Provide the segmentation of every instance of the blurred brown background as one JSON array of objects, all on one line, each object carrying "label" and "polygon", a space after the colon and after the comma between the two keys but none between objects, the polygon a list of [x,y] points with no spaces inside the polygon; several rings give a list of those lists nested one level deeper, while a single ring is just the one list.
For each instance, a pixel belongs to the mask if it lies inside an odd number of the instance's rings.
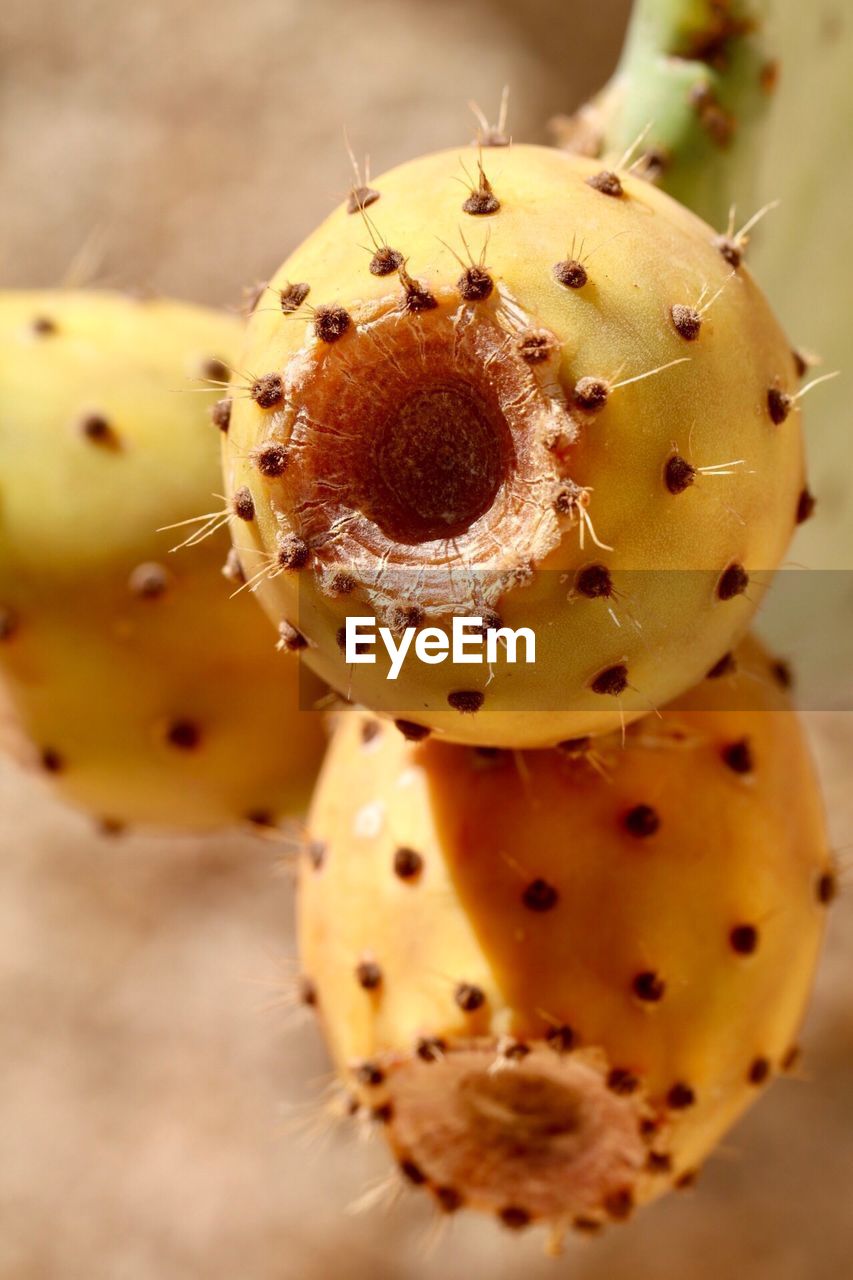
[{"label": "blurred brown background", "polygon": [[[692,1196],[673,1197],[591,1245],[572,1244],[562,1263],[541,1259],[539,1238],[508,1238],[491,1224],[459,1218],[435,1241],[428,1206],[413,1194],[393,1214],[345,1212],[389,1168],[379,1147],[359,1144],[347,1130],[311,1140],[328,1069],[316,1032],[272,1005],[294,971],[289,882],[274,846],[244,837],[102,839],[24,776],[3,765],[0,782],[0,1279],[23,1280],[455,1280],[481,1274],[500,1280],[571,1274],[579,1280],[819,1280],[851,1275],[853,1156],[853,1028],[847,980],[853,958],[848,901],[838,906],[806,1039],[805,1082],[780,1082],[730,1138]],[[374,173],[425,149],[465,142],[473,133],[469,97],[494,116],[503,83],[511,84],[513,135],[544,142],[546,118],[581,101],[607,73],[620,44],[627,0],[243,0],[152,0],[136,5],[107,0],[5,0],[0,19],[0,276],[6,285],[52,285],[70,276],[232,305],[348,190],[345,127],[358,157],[370,153]],[[853,731],[844,716],[809,717],[824,774],[836,846],[853,845],[848,779]]]},{"label": "blurred brown background", "polygon": [[347,193],[352,178],[344,131],[360,161],[369,153],[374,174],[429,149],[466,144],[477,130],[468,99],[495,117],[503,84],[512,88],[511,125],[516,136],[545,143],[547,118],[593,92],[618,53],[628,0],[302,0],[152,0],[137,6],[104,0],[4,0],[2,23],[2,113],[0,150],[7,194],[0,216],[0,268],[8,285],[57,283],[91,237],[100,278],[223,305],[240,300],[242,286],[267,277],[290,249]]}]

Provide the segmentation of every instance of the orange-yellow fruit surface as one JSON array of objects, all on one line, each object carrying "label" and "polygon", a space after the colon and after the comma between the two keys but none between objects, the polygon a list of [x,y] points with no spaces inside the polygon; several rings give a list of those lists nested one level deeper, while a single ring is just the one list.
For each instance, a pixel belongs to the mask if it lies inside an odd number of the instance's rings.
[{"label": "orange-yellow fruit surface", "polygon": [[834,880],[816,781],[798,722],[779,683],[786,672],[747,640],[731,668],[627,731],[560,751],[489,752],[430,741],[413,745],[365,711],[344,712],[316,791],[301,872],[300,923],[302,968],[333,1058],[359,1103],[381,1121],[403,1173],[430,1190],[444,1209],[464,1204],[513,1221],[604,1222],[691,1178],[731,1124],[775,1076],[791,1069]]}]

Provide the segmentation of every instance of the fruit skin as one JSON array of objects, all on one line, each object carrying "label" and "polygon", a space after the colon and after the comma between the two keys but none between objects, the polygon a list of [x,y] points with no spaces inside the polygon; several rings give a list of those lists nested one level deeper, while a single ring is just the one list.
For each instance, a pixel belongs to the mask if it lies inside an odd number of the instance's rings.
[{"label": "fruit skin", "polygon": [[[252,817],[272,822],[302,806],[321,758],[325,738],[319,715],[298,709],[296,660],[275,650],[275,635],[262,615],[221,575],[229,541],[222,530],[196,548],[168,554],[186,533],[157,529],[220,505],[216,433],[208,413],[217,388],[198,394],[223,373],[208,361],[232,361],[241,335],[236,318],[171,301],[138,301],[111,293],[47,291],[0,294],[0,632],[0,680],[15,711],[25,759],[40,766],[66,799],[101,819],[109,830],[126,822],[209,829]],[[302,696],[314,697],[320,685],[310,677]]]},{"label": "fruit skin", "polygon": [[[738,671],[707,680],[661,714],[628,727],[624,749],[618,734],[569,751],[485,752],[437,742],[411,744],[364,711],[344,712],[320,778],[309,819],[310,842],[301,861],[299,916],[302,969],[337,1069],[362,1107],[382,1121],[397,1161],[414,1163],[426,1188],[451,1187],[471,1207],[498,1214],[511,1205],[554,1226],[618,1216],[674,1185],[684,1185],[767,1079],[791,1067],[834,880],[816,781],[801,730],[780,684],[786,672],[749,640],[737,652]],[[587,1164],[549,1164],[548,1132],[561,1143],[559,1116],[572,1099],[590,1134]],[[502,1163],[478,1153],[477,1124],[489,1122],[481,1141]],[[365,990],[363,964],[379,979]],[[569,1094],[558,1101],[560,1071]],[[607,1144],[620,1133],[615,1157]]]},{"label": "fruit skin", "polygon": [[[483,153],[484,172],[501,207],[489,217],[463,211],[462,164],[476,173],[477,152],[447,152],[419,159],[371,182],[378,195],[362,217],[342,207],[286,261],[250,320],[241,366],[255,379],[280,378],[278,400],[261,409],[249,385],[236,387],[224,463],[229,493],[247,486],[254,497],[256,520],[231,522],[235,545],[270,559],[256,594],[272,618],[298,626],[310,643],[305,658],[326,681],[357,701],[460,742],[529,747],[614,728],[688,689],[743,632],[789,542],[804,481],[798,404],[776,425],[767,408],[771,388],[793,392],[798,384],[790,347],[745,266],[733,270],[713,242],[717,233],[641,179],[622,173],[622,196],[611,197],[589,184],[601,165],[544,148],[520,146]],[[537,638],[537,664],[451,667],[408,660],[396,682],[385,680],[386,664],[348,666],[336,640],[346,615],[375,615],[388,623],[412,610],[421,625],[447,624],[450,614],[483,615],[493,608],[507,627],[532,626]],[[467,303],[460,296],[461,231],[494,286],[487,299]],[[373,275],[369,233],[407,259],[404,278]],[[606,378],[612,387],[605,406],[593,412],[575,404],[575,385],[584,378]],[[577,588],[578,573],[598,563],[612,576],[611,597],[586,598]],[[697,307],[703,290],[710,304],[692,341],[676,330],[672,307]],[[588,279],[579,289],[559,283],[553,269],[570,258],[573,239]],[[731,567],[744,566],[751,579],[745,592],[720,600],[719,581]],[[627,667],[627,685],[617,697],[595,691],[598,678],[613,667]],[[280,475],[263,475],[256,461],[270,443],[286,451],[287,463]],[[679,490],[668,487],[667,467],[675,453],[697,470]],[[439,526],[443,497],[459,520],[452,539],[424,538]],[[522,357],[519,341],[544,334],[546,360],[530,364]],[[485,695],[474,714],[447,701],[458,690]],[[430,419],[417,396],[437,386],[445,399]],[[613,386],[676,360],[688,361],[627,386]],[[595,545],[583,513],[612,551]],[[291,310],[297,282],[303,299]],[[395,433],[395,413],[407,422]]]}]

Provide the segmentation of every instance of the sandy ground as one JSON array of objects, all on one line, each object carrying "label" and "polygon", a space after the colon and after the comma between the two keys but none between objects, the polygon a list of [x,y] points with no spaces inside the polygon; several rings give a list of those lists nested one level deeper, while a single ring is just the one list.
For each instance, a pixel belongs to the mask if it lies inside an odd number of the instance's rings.
[{"label": "sandy ground", "polygon": [[[826,1280],[849,1272],[853,1170],[853,1027],[847,982],[853,959],[849,900],[838,906],[805,1041],[806,1082],[778,1082],[709,1166],[696,1194],[673,1197],[590,1246],[573,1245],[564,1263],[545,1262],[536,1236],[509,1239],[490,1223],[456,1220],[439,1239],[428,1206],[412,1194],[392,1213],[345,1211],[388,1171],[382,1150],[343,1130],[311,1138],[329,1071],[317,1034],[277,1004],[294,970],[290,882],[270,844],[234,834],[202,841],[135,836],[106,841],[52,800],[37,781],[0,766],[0,1280],[455,1280],[481,1274],[500,1280],[571,1274],[577,1280]],[[80,276],[220,303],[237,302],[242,286],[264,276],[349,186],[343,126],[360,156],[369,151],[376,171],[427,148],[464,142],[471,136],[470,96],[493,112],[503,83],[512,83],[516,135],[544,141],[544,119],[578,101],[601,79],[619,44],[626,0],[466,0],[320,0],[152,0],[132,7],[109,0],[6,0],[0,19],[0,159],[7,198],[0,202],[0,272],[7,285],[45,285]],[[837,847],[853,845],[853,810],[848,785],[853,719],[812,717]]]}]

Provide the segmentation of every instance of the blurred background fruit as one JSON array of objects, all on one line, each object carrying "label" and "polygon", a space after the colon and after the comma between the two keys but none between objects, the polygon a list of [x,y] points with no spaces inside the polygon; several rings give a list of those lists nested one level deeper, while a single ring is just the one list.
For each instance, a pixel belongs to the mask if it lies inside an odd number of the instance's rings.
[{"label": "blurred background fruit", "polygon": [[217,425],[210,420],[242,334],[238,320],[221,311],[91,289],[0,292],[0,641],[0,679],[13,707],[9,719],[25,739],[19,757],[109,832],[131,825],[205,831],[249,822],[270,828],[304,809],[326,744],[322,715],[309,709],[328,694],[289,653],[277,651],[275,631],[223,571],[231,544],[223,525]]}]

